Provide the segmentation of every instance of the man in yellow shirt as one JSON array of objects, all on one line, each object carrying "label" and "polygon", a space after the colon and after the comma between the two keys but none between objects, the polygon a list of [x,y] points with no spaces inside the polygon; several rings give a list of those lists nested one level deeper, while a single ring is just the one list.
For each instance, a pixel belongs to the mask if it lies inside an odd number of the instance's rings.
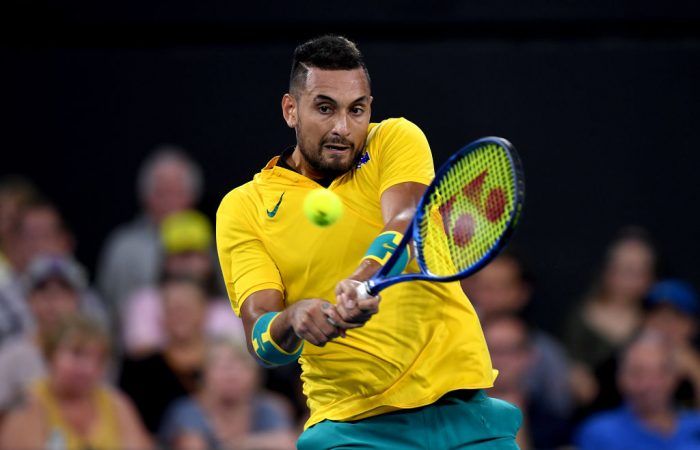
[{"label": "man in yellow shirt", "polygon": [[[374,274],[401,238],[427,185],[435,175],[429,144],[420,129],[405,119],[390,119],[370,124],[371,97],[369,72],[356,45],[343,37],[325,36],[304,43],[295,50],[288,93],[282,98],[282,112],[287,125],[295,130],[297,144],[273,158],[253,180],[227,193],[217,212],[217,248],[232,307],[243,319],[250,349],[263,365],[274,366],[299,360],[311,414],[298,444],[298,449],[363,448],[516,448],[514,438],[522,418],[514,406],[486,396],[481,389],[493,386],[494,372],[476,313],[457,283],[408,282],[389,287],[379,297],[362,298],[356,287]],[[342,199],[345,212],[335,225],[322,229],[303,218],[302,204],[307,193],[320,188],[330,189]],[[406,250],[400,270],[415,272],[419,269]]]}]

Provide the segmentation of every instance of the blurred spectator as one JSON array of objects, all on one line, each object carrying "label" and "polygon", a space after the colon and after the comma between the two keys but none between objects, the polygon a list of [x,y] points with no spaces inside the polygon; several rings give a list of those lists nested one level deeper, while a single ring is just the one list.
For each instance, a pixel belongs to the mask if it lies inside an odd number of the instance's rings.
[{"label": "blurred spectator", "polygon": [[290,414],[290,406],[275,397],[260,391],[260,369],[242,344],[237,341],[218,339],[208,345],[207,357],[203,377],[203,388],[200,394],[192,398],[184,398],[175,402],[166,416],[160,433],[166,447],[178,450],[201,449],[274,450],[294,449],[296,439]]},{"label": "blurred spectator", "polygon": [[[163,277],[190,277],[197,280],[207,288],[208,306],[206,330],[208,336],[227,335],[245,342],[244,333],[241,320],[233,313],[228,299],[221,294],[219,289],[217,265],[213,251],[213,233],[210,221],[201,213],[191,210],[171,214],[161,224],[161,237],[164,253],[162,267]],[[162,350],[166,343],[161,292],[155,284],[138,290],[126,300],[123,308],[122,323],[122,334],[126,353],[132,357],[155,351]]]},{"label": "blurred spectator", "polygon": [[[25,271],[36,260],[45,257],[66,258],[71,259],[74,246],[74,240],[63,219],[56,207],[45,200],[38,199],[26,205],[20,210],[15,234],[13,267],[14,271],[12,280],[0,289],[0,311],[10,313],[0,320],[0,324],[7,321],[8,325],[14,332],[5,334],[20,334],[31,330],[33,326],[33,319],[24,299],[25,290],[22,284]],[[93,317],[106,323],[107,319],[106,312],[100,300],[92,290],[87,287],[81,291],[81,311]],[[9,324],[10,320],[15,323]]]},{"label": "blurred spectator", "polygon": [[165,279],[160,287],[164,306],[164,325],[166,345],[163,350],[135,359],[125,359],[119,384],[135,403],[148,429],[155,433],[159,427],[164,414],[173,401],[183,396],[194,394],[200,387],[202,369],[205,357],[205,323],[207,304],[206,292],[198,281],[190,278],[181,277]]},{"label": "blurred spectator", "polygon": [[683,406],[689,408],[700,408],[700,354],[696,348],[695,343],[698,332],[698,314],[700,310],[697,294],[690,284],[679,280],[668,279],[655,284],[647,297],[645,304],[647,310],[644,329],[658,333],[670,344],[678,369],[681,382],[675,398]]},{"label": "blurred spectator", "polygon": [[17,232],[16,236],[18,248],[17,255],[13,264],[17,273],[21,274],[35,257],[45,255],[71,255],[74,249],[74,239],[58,209],[51,203],[42,199],[36,199],[35,201],[26,205],[20,211],[17,224]]},{"label": "blurred spectator", "polygon": [[50,449],[91,449],[100,450],[152,448],[152,444],[129,401],[117,391],[101,383],[109,353],[109,339],[104,329],[92,320],[81,317],[72,317],[56,328],[47,341],[46,353],[49,369],[48,377],[39,380],[34,384],[29,401],[21,408],[8,417],[0,434],[0,448],[21,450]]},{"label": "blurred spectator", "polygon": [[18,255],[16,232],[20,212],[24,205],[33,201],[37,194],[35,187],[27,180],[18,176],[6,176],[0,180],[0,286],[2,286],[10,281],[15,270],[14,264]]},{"label": "blurred spectator", "polygon": [[42,199],[35,198],[29,203],[23,204],[19,210],[15,211],[14,228],[11,232],[11,245],[7,254],[12,270],[6,274],[7,278],[0,288],[0,309],[3,313],[0,321],[1,325],[2,337],[7,337],[23,333],[31,329],[32,325],[32,319],[24,301],[23,290],[21,283],[22,275],[33,258],[42,255],[65,255],[70,254],[72,247],[71,238],[64,225],[63,221],[55,207]]},{"label": "blurred spectator", "polygon": [[615,353],[628,341],[641,325],[643,316],[642,304],[644,298],[655,278],[656,254],[648,236],[642,229],[627,229],[609,246],[599,281],[570,316],[565,331],[565,340],[571,356],[576,363],[572,371],[572,383],[577,397],[582,404],[589,404],[593,401],[599,407],[607,408],[614,405],[615,397],[606,387],[614,385],[615,373],[605,369],[614,358]]},{"label": "blurred spectator", "polygon": [[116,229],[108,238],[98,266],[97,281],[101,293],[114,313],[118,313],[121,303],[137,288],[157,283],[161,252],[159,232],[158,228],[162,220],[171,213],[192,207],[198,199],[202,190],[203,179],[199,166],[181,150],[175,147],[163,147],[158,149],[143,162],[138,175],[138,194],[143,207],[142,214],[131,222]]},{"label": "blurred spectator", "polygon": [[44,376],[45,371],[42,353],[47,337],[60,321],[78,312],[80,305],[80,294],[87,285],[82,269],[69,258],[51,257],[46,256],[35,259],[26,272],[24,280],[27,302],[36,327],[33,333],[8,339],[0,345],[0,413],[4,413],[21,402],[24,398],[28,387],[35,379]]},{"label": "blurred spectator", "polygon": [[617,380],[621,392],[624,398],[624,405],[614,410],[598,414],[590,418],[580,429],[575,440],[580,450],[624,450],[700,449],[700,415],[696,412],[678,412],[673,405],[673,394],[678,382],[678,369],[669,344],[660,336],[647,333],[632,341],[622,354]]},{"label": "blurred spectator", "polygon": [[[522,258],[516,251],[509,248],[479,272],[463,281],[463,286],[483,323],[487,322],[492,318],[503,315],[517,315],[524,317],[532,297],[532,283]],[[562,345],[555,338],[537,328],[530,325],[533,363],[529,365],[523,376],[528,395],[539,399],[548,410],[562,418],[566,418],[572,413],[573,405],[568,376],[569,366],[566,353]]]},{"label": "blurred spectator", "polygon": [[568,443],[569,435],[569,425],[567,419],[556,412],[552,411],[547,403],[543,402],[541,397],[534,395],[528,388],[527,377],[536,361],[536,350],[532,336],[525,322],[516,316],[493,316],[484,323],[484,332],[489,348],[494,368],[499,371],[494,387],[488,391],[490,396],[508,401],[518,406],[523,413],[523,423],[515,440],[521,449],[537,449],[554,448]]}]

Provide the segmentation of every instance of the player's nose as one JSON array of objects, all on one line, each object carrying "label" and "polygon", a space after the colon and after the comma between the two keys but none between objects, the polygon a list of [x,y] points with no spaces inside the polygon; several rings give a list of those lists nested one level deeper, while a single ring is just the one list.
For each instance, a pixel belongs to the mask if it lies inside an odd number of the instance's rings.
[{"label": "player's nose", "polygon": [[349,134],[348,119],[347,114],[341,113],[342,114],[337,114],[335,120],[333,128],[333,132],[338,135],[342,136],[346,136]]}]

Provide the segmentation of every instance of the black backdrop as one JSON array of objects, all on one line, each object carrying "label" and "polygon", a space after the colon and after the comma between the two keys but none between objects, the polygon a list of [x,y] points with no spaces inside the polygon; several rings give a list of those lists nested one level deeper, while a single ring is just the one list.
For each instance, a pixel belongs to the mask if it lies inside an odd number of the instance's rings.
[{"label": "black backdrop", "polygon": [[604,247],[621,225],[638,224],[648,228],[659,243],[667,272],[700,284],[698,218],[698,140],[700,112],[700,8],[692,3],[619,2],[604,6],[589,2],[530,2],[528,8],[513,0],[494,2],[378,2],[278,4],[240,5],[229,2],[202,4],[195,9],[186,2],[123,4],[114,9],[93,3],[11,4],[4,22],[1,83],[4,113],[0,173],[21,173],[31,178],[63,209],[78,239],[78,257],[92,269],[104,238],[112,227],[131,218],[137,209],[134,184],[136,168],[146,153],[161,142],[182,145],[201,162],[206,176],[206,191],[200,207],[212,217],[221,196],[249,178],[272,156],[294,141],[281,118],[279,101],[285,90],[291,53],[298,41],[327,31],[342,32],[357,40],[367,59],[373,80],[375,120],[401,115],[417,123],[429,137],[437,165],[464,143],[484,135],[502,135],[520,149],[526,170],[527,196],[524,220],[516,241],[527,252],[538,281],[536,311],[546,327],[555,328],[568,305],[579,298],[594,274]]}]

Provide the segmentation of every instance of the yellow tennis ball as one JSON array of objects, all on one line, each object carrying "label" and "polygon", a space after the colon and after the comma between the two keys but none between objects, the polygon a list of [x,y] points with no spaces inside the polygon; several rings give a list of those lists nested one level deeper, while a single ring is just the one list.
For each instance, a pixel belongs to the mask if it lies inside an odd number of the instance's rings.
[{"label": "yellow tennis ball", "polygon": [[328,189],[320,188],[312,191],[307,195],[304,201],[303,209],[306,216],[311,222],[321,227],[329,226],[336,222],[342,214],[343,209],[343,205],[339,196]]}]

